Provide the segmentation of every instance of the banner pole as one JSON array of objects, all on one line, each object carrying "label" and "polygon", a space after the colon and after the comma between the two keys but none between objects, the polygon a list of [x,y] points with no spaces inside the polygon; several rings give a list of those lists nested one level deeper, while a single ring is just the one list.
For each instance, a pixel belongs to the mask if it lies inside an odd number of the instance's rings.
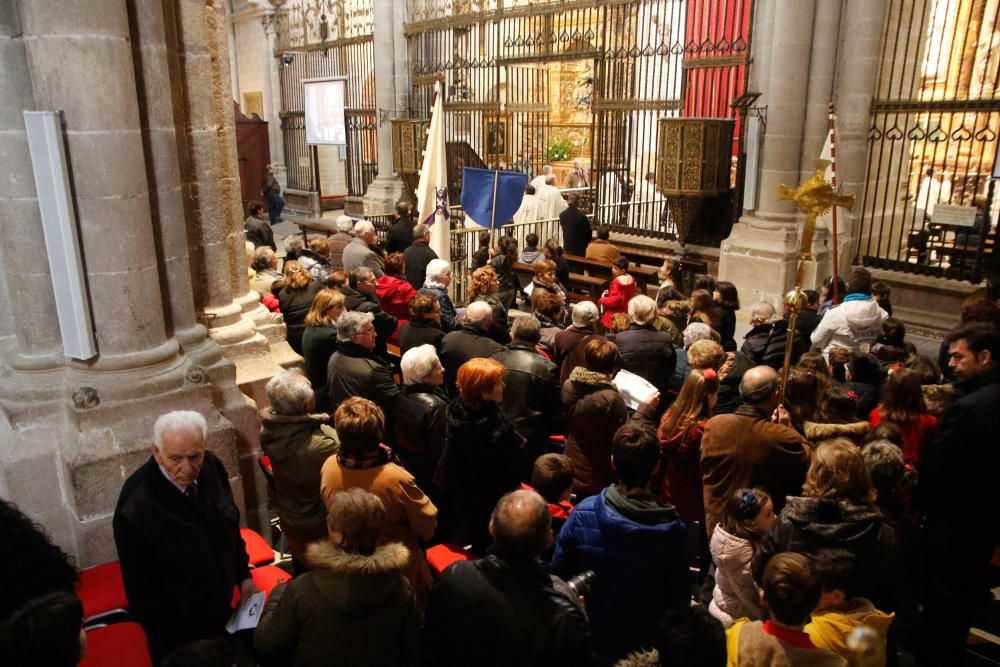
[{"label": "banner pole", "polygon": [[495,228],[495,222],[496,200],[498,185],[499,170],[494,170],[494,180],[492,198],[491,225],[490,223],[491,237],[491,241],[494,241],[493,237]]},{"label": "banner pole", "polygon": [[[833,303],[837,304],[839,296],[838,291],[839,267],[838,250],[838,235],[837,206],[832,207],[831,223],[833,276],[832,283]],[[830,134],[831,162],[831,184],[835,190],[837,185],[836,168],[836,159],[835,116],[834,105],[831,101],[828,108],[828,125]]]}]

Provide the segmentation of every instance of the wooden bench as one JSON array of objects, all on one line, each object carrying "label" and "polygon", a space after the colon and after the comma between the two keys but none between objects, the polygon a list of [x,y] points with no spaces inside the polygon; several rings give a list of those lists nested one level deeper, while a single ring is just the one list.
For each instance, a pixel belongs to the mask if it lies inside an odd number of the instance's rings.
[{"label": "wooden bench", "polygon": [[620,243],[616,243],[621,253],[634,262],[642,264],[661,266],[665,258],[671,258],[679,261],[681,274],[681,291],[688,294],[692,291],[696,274],[708,274],[708,262],[700,259],[677,255],[671,251],[663,250],[658,250]]},{"label": "wooden bench", "polygon": [[308,243],[308,232],[314,232],[321,233],[328,237],[337,232],[335,222],[326,223],[315,220],[297,220],[293,222],[299,227],[305,242]]},{"label": "wooden bench", "polygon": [[[567,296],[572,303],[588,300],[597,300],[606,287],[608,280],[601,278],[570,272],[570,285],[563,286],[570,290]],[[514,270],[522,278],[522,284],[527,285],[534,279],[534,269],[532,265],[515,261]]]},{"label": "wooden bench", "polygon": [[[610,283],[612,276],[611,270],[612,263],[574,255],[566,254],[564,256],[569,264],[572,271],[585,275],[599,277]],[[644,267],[632,261],[628,270],[635,280],[638,294],[645,294],[648,284],[658,285],[658,269]]]}]

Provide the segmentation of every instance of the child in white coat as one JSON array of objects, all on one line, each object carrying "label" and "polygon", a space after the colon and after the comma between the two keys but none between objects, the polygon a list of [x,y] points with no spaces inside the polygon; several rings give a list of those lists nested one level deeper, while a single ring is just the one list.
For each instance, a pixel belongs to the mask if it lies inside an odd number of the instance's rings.
[{"label": "child in white coat", "polygon": [[767,493],[759,489],[741,489],[736,491],[725,506],[721,522],[715,526],[710,542],[710,549],[716,568],[716,583],[708,611],[728,629],[738,618],[766,619],[767,615],[760,605],[759,589],[751,575],[751,563],[759,543],[768,533],[775,520],[772,501]]}]

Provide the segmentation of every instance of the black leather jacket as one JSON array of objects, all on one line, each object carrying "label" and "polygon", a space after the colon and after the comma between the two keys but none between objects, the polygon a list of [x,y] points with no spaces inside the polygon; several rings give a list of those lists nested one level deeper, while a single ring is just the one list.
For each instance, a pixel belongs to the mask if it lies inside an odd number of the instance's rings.
[{"label": "black leather jacket", "polygon": [[587,667],[593,663],[588,622],[565,583],[556,577],[549,575],[539,562],[512,564],[494,554],[481,560],[460,562],[446,569],[436,580],[429,600],[424,631],[425,647],[425,664],[446,667],[453,665],[548,667],[568,666]]},{"label": "black leather jacket", "polygon": [[622,368],[642,377],[657,387],[663,397],[667,395],[670,380],[676,364],[676,356],[672,343],[672,336],[666,332],[656,330],[653,326],[632,324],[628,330],[618,333],[614,339],[620,354]]},{"label": "black leather jacket", "polygon": [[530,344],[516,340],[492,356],[505,366],[502,409],[529,444],[543,446],[547,444],[549,434],[553,432],[554,422],[561,414],[561,403],[558,367],[538,353]]},{"label": "black leather jacket", "polygon": [[441,387],[418,383],[410,385],[404,385],[394,407],[393,429],[396,437],[397,453],[417,480],[418,486],[426,492],[430,492],[433,485],[433,479],[447,436],[447,414],[448,396]]}]

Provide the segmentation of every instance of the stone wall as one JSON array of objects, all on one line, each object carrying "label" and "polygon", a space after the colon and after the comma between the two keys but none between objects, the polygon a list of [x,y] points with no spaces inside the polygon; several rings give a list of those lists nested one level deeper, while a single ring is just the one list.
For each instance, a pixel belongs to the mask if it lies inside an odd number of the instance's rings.
[{"label": "stone wall", "polygon": [[[0,182],[0,230],[6,242],[0,248],[0,308],[6,313],[0,334],[0,495],[18,504],[84,567],[116,557],[109,524],[122,482],[149,456],[154,419],[172,409],[195,409],[206,416],[210,426],[209,447],[221,457],[231,476],[235,494],[251,526],[267,524],[266,490],[255,464],[259,452],[257,406],[267,380],[283,368],[302,363],[284,341],[284,323],[264,309],[248,284],[244,252],[224,0],[137,0],[129,4],[105,0],[47,3],[19,0],[0,4],[0,150],[10,175]],[[23,110],[61,110],[82,254],[98,353],[90,360],[64,358],[22,115]]]}]

